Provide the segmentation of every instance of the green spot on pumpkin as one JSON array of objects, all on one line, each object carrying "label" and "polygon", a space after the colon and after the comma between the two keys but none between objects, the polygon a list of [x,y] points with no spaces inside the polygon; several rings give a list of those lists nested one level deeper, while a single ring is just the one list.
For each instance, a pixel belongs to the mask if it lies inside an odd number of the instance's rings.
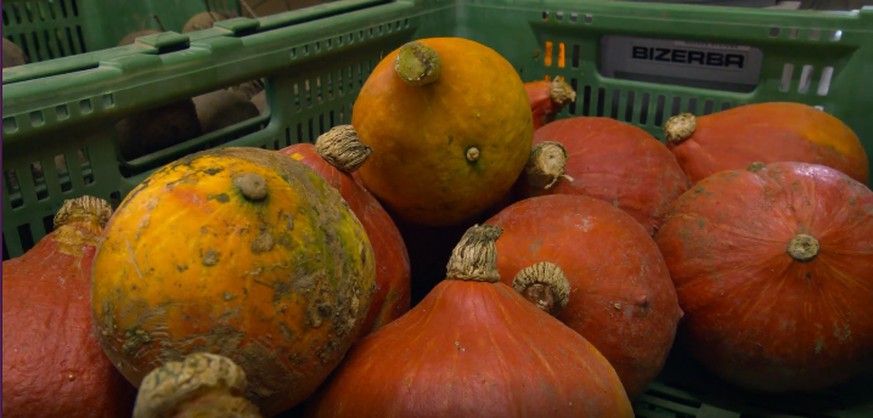
[{"label": "green spot on pumpkin", "polygon": [[152,342],[148,332],[140,328],[130,328],[125,333],[126,340],[122,347],[123,351],[128,354],[132,354],[136,352],[140,346]]},{"label": "green spot on pumpkin", "polygon": [[213,195],[208,195],[207,198],[209,200],[214,200],[220,203],[226,203],[230,201],[230,200],[229,196],[225,193],[219,193],[221,194]]},{"label": "green spot on pumpkin", "polygon": [[760,171],[765,168],[767,164],[763,162],[757,161],[752,163],[747,166],[746,170],[751,172],[756,173]]},{"label": "green spot on pumpkin", "polygon": [[223,171],[223,168],[210,168],[205,170],[204,169],[204,173],[210,175],[215,175]]}]

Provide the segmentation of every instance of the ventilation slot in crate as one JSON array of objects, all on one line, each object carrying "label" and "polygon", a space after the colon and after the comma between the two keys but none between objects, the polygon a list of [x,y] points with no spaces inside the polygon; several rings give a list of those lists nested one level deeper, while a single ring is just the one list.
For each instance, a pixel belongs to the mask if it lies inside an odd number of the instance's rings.
[{"label": "ventilation slot in crate", "polygon": [[[821,96],[825,96],[829,95],[831,82],[834,75],[834,67],[830,66],[822,67],[819,72],[815,66],[808,64],[798,66],[792,63],[784,63],[780,80],[779,91],[784,93],[815,94]],[[795,74],[799,74],[795,81]]]},{"label": "ventilation slot in crate", "polygon": [[2,3],[2,15],[4,30],[4,36],[21,47],[30,62],[37,62],[81,53],[87,51],[79,14],[77,0],[31,0],[29,1],[8,1]]},{"label": "ventilation slot in crate", "polygon": [[577,100],[569,105],[568,112],[573,115],[608,117],[629,123],[638,125],[660,127],[669,117],[682,112],[688,112],[697,115],[703,115],[727,109],[734,106],[730,101],[722,101],[712,98],[670,96],[645,91],[625,90],[614,88],[599,87],[588,85],[578,86],[578,80],[574,78],[568,81],[577,93]]}]

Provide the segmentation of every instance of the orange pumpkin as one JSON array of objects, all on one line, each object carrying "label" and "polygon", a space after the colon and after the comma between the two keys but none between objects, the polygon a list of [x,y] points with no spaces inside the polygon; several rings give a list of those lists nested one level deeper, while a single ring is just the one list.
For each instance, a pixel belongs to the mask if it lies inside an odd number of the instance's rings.
[{"label": "orange pumpkin", "polygon": [[636,399],[661,371],[670,352],[682,313],[665,261],[653,239],[631,216],[610,204],[588,196],[564,194],[554,194],[524,199],[505,208],[485,223],[503,228],[504,232],[497,241],[498,266],[502,283],[510,285],[520,271],[535,263],[548,262],[556,264],[565,274],[570,286],[569,302],[556,317],[590,341],[610,362],[616,370],[630,398]]},{"label": "orange pumpkin", "polygon": [[370,150],[360,143],[351,125],[338,125],[317,138],[315,143],[298,143],[277,151],[301,162],[317,172],[339,191],[366,230],[374,251],[376,267],[376,290],[362,329],[362,336],[397,318],[410,309],[411,300],[411,270],[408,251],[398,227],[376,198],[362,185],[351,176],[369,156]]},{"label": "orange pumpkin", "polygon": [[109,203],[89,195],[66,201],[55,217],[55,229],[22,255],[2,262],[2,295],[3,335],[2,370],[2,416],[22,417],[111,418],[129,416],[133,407],[135,390],[115,368],[103,352],[94,331],[90,306],[90,268],[100,233],[111,213]]},{"label": "orange pumpkin", "polygon": [[[641,128],[610,118],[577,116],[554,121],[537,130],[534,135],[534,150],[531,156],[531,161],[518,182],[518,192],[520,198],[550,194],[576,194],[594,197],[605,201],[625,211],[644,226],[649,234],[653,234],[663,221],[673,201],[689,187],[689,181],[681,167],[666,146]],[[562,155],[551,152],[537,152],[552,143],[558,143],[565,151],[563,164],[552,164]],[[537,157],[546,157],[545,167],[538,166]],[[560,168],[559,172],[552,173],[551,168]]]},{"label": "orange pumpkin", "polygon": [[496,202],[511,186],[523,168],[529,154],[533,127],[531,110],[523,83],[511,64],[497,52],[477,42],[457,37],[419,39],[404,45],[386,55],[377,65],[364,84],[354,104],[352,122],[362,142],[372,148],[372,154],[359,171],[362,181],[392,212],[410,222],[430,226],[453,225],[472,218]]},{"label": "orange pumpkin", "polygon": [[687,113],[671,117],[664,125],[665,138],[668,145],[691,180],[695,182],[719,171],[733,169],[742,169],[755,162],[795,161],[826,165],[836,169],[863,183],[867,183],[869,174],[867,155],[859,139],[853,131],[839,119],[827,113],[805,104],[789,102],[768,102],[741,106],[703,116],[695,116]]},{"label": "orange pumpkin", "polygon": [[285,155],[257,148],[230,148],[200,152],[184,157],[154,172],[125,198],[108,223],[93,265],[92,310],[101,344],[110,359],[128,380],[138,386],[146,373],[168,361],[178,360],[190,353],[204,351],[228,357],[243,368],[250,379],[246,395],[268,416],[293,407],[312,392],[338,363],[359,333],[371,301],[375,274],[373,251],[365,230],[337,191],[314,171]]},{"label": "orange pumpkin", "polygon": [[530,417],[633,417],[631,405],[612,366],[586,339],[531,303],[509,286],[499,281],[495,242],[501,231],[497,226],[472,226],[455,248],[448,264],[446,277],[418,304],[403,316],[366,337],[352,349],[344,362],[306,406],[308,417],[375,417],[384,418],[469,417],[497,418]]},{"label": "orange pumpkin", "polygon": [[816,391],[843,381],[873,367],[873,191],[833,168],[805,163],[781,162],[767,165],[755,164],[748,169],[723,171],[705,178],[676,201],[672,214],[655,237],[677,288],[679,302],[686,314],[679,332],[681,344],[716,375],[740,387],[767,392]]},{"label": "orange pumpkin", "polygon": [[526,82],[524,84],[531,108],[535,130],[550,122],[554,121],[558,113],[567,105],[575,101],[576,97],[576,92],[562,77],[558,76],[551,80],[538,80]]}]

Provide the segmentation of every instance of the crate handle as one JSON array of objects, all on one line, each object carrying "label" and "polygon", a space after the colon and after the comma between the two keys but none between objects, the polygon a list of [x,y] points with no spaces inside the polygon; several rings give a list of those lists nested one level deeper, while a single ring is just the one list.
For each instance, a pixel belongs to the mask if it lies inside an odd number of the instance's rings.
[{"label": "crate handle", "polygon": [[172,31],[168,31],[136,38],[135,42],[154,47],[159,54],[176,51],[188,48],[190,45],[190,40],[189,36]]},{"label": "crate handle", "polygon": [[256,32],[260,27],[260,22],[259,20],[246,17],[238,17],[219,21],[214,23],[212,27],[218,27],[231,32],[236,36],[244,36]]}]

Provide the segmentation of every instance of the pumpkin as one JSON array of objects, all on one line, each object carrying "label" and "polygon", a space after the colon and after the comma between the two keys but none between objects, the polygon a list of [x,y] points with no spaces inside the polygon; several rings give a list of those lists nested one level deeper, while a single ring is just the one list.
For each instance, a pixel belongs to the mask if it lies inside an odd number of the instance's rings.
[{"label": "pumpkin", "polygon": [[130,416],[136,391],[114,367],[103,352],[94,333],[90,310],[90,267],[100,233],[111,213],[111,208],[106,201],[88,195],[79,198],[66,200],[54,219],[54,229],[23,255],[3,261],[2,296],[3,334],[2,371],[3,376],[2,411],[3,416],[30,417],[117,417]]},{"label": "pumpkin", "polygon": [[309,396],[338,363],[358,335],[369,307],[375,280],[374,254],[365,230],[336,189],[311,169],[287,156],[259,148],[231,147],[198,152],[182,158],[154,172],[127,195],[109,221],[96,254],[93,269],[92,310],[101,344],[110,359],[128,380],[138,387],[144,375],[160,365],[200,350],[227,357],[244,369],[250,380],[246,394],[268,417],[290,408]]},{"label": "pumpkin", "polygon": [[510,287],[499,282],[494,242],[501,232],[496,226],[472,226],[456,246],[448,263],[446,277],[423,300],[404,315],[361,340],[316,395],[306,403],[306,416],[331,417],[540,417],[633,417],[630,403],[612,366],[586,339],[535,306]]},{"label": "pumpkin", "polygon": [[456,37],[418,39],[406,44],[388,54],[379,62],[365,82],[354,103],[351,123],[357,131],[361,141],[374,150],[366,163],[359,170],[360,177],[367,188],[395,215],[409,222],[429,226],[446,226],[468,221],[496,202],[511,186],[523,168],[530,150],[533,128],[531,111],[523,83],[517,73],[507,60],[491,48],[474,41]]},{"label": "pumpkin", "polygon": [[551,80],[550,79],[529,81],[524,83],[525,90],[527,94],[532,113],[533,121],[535,130],[548,123],[554,121],[558,113],[567,105],[575,101],[576,97],[576,92],[562,77],[558,76]]},{"label": "pumpkin", "polygon": [[682,311],[665,262],[652,237],[628,214],[599,199],[578,195],[555,194],[524,199],[509,206],[484,223],[501,227],[505,231],[497,241],[498,267],[502,282],[510,286],[514,277],[525,267],[536,263],[549,262],[561,267],[570,284],[569,302],[557,318],[591,342],[612,364],[632,400],[638,397],[662,369],[671,350]]},{"label": "pumpkin", "polygon": [[[608,202],[625,211],[642,224],[650,234],[654,233],[663,221],[673,201],[688,188],[689,182],[681,167],[665,145],[640,128],[611,118],[577,116],[554,121],[537,130],[534,135],[534,147],[530,160],[518,182],[518,198],[522,198],[550,194],[579,194],[594,197]],[[564,155],[553,147],[556,142],[564,149]]]},{"label": "pumpkin", "polygon": [[834,116],[805,104],[789,102],[766,102],[745,105],[702,116],[685,113],[674,116],[667,120],[663,128],[667,144],[691,180],[696,182],[718,171],[744,168],[753,162],[765,162],[791,161],[821,164],[835,168],[863,183],[867,183],[869,172],[867,156],[859,139],[850,127]]},{"label": "pumpkin", "polygon": [[144,378],[137,395],[133,418],[160,418],[164,417],[179,418],[213,417],[262,418],[256,406],[243,396],[247,385],[245,371],[230,359],[226,357],[209,353],[200,352],[187,355],[182,360],[167,362],[148,373]]},{"label": "pumpkin", "polygon": [[679,301],[686,315],[678,336],[682,346],[718,377],[747,390],[770,392],[816,391],[842,382],[873,366],[873,191],[833,168],[807,163],[779,162],[753,165],[746,169],[721,171],[701,181],[677,200],[672,214],[655,237],[675,283]]},{"label": "pumpkin", "polygon": [[411,270],[408,252],[403,238],[395,222],[375,197],[350,175],[365,162],[372,150],[360,143],[352,125],[338,125],[317,138],[315,143],[299,143],[283,148],[279,152],[301,162],[319,173],[332,186],[338,190],[361,222],[366,231],[374,253],[376,268],[376,289],[360,335],[364,335],[393,320],[410,309]]}]

